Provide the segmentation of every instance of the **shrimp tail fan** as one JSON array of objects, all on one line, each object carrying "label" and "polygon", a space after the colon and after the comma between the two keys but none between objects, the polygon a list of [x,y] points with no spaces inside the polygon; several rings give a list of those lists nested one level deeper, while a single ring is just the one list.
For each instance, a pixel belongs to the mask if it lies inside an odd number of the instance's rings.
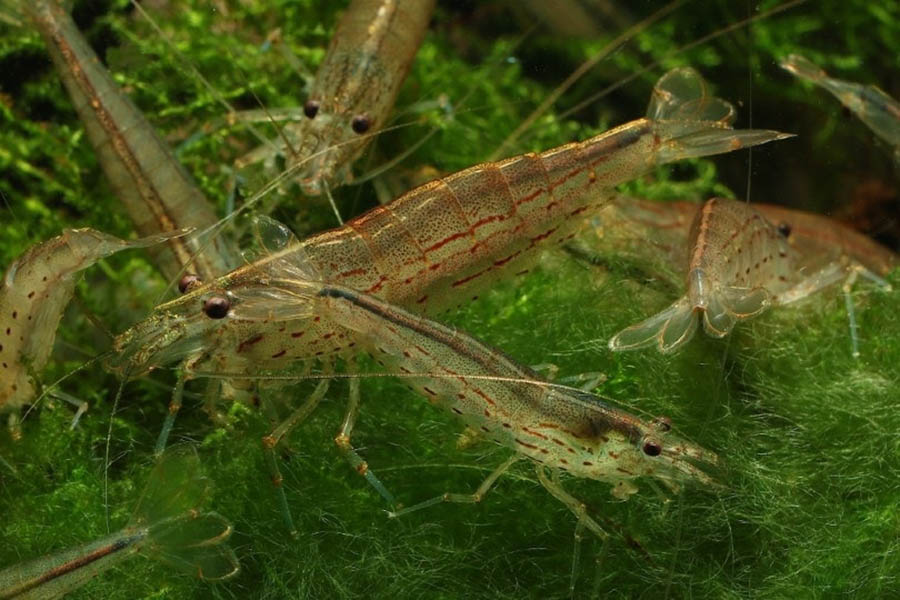
[{"label": "shrimp tail fan", "polygon": [[608,347],[613,351],[637,350],[655,345],[663,353],[670,353],[676,351],[692,338],[697,328],[698,319],[688,299],[684,297],[659,313],[635,325],[629,327],[616,334],[609,342]]},{"label": "shrimp tail fan", "polygon": [[735,130],[731,128],[737,114],[733,105],[723,99],[713,96],[707,83],[697,71],[686,66],[672,70],[663,75],[654,87],[646,117],[655,122],[661,145],[657,160],[658,165],[688,158],[705,156],[728,152],[773,141],[789,138],[794,135],[770,130]]}]

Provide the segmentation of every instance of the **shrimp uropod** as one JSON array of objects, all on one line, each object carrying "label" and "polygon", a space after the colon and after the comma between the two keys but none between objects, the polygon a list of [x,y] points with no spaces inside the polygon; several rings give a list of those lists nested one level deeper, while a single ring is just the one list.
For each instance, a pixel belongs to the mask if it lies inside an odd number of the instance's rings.
[{"label": "shrimp uropod", "polygon": [[[690,340],[701,320],[706,333],[714,337],[725,337],[737,322],[757,315],[770,306],[786,305],[800,300],[841,281],[846,291],[861,274],[885,289],[891,288],[883,278],[898,263],[896,254],[866,237],[825,217],[771,205],[753,205],[729,199],[714,198],[699,206],[686,203],[652,205],[627,197],[616,202],[616,213],[644,232],[652,240],[657,225],[677,240],[668,245],[683,249],[675,269],[685,274],[686,294],[665,310],[616,334],[609,342],[610,349],[616,351],[637,349],[652,346],[664,353],[676,351]],[[847,301],[850,320],[852,353],[858,356],[858,343],[852,303]]]},{"label": "shrimp uropod", "polygon": [[879,137],[889,144],[894,150],[894,163],[900,168],[900,103],[876,86],[860,84],[831,77],[811,61],[803,56],[792,54],[780,61],[781,67],[798,77],[814,84],[826,90],[839,100],[842,104],[855,114]]},{"label": "shrimp uropod", "polygon": [[132,515],[125,527],[117,532],[89,543],[8,567],[0,571],[0,599],[45,600],[61,597],[89,582],[94,577],[136,554],[162,561],[201,580],[212,582],[225,580],[236,575],[240,569],[237,558],[227,542],[233,530],[229,520],[214,512],[201,512],[200,507],[209,494],[211,482],[202,472],[196,451],[191,446],[172,446],[156,463]]}]

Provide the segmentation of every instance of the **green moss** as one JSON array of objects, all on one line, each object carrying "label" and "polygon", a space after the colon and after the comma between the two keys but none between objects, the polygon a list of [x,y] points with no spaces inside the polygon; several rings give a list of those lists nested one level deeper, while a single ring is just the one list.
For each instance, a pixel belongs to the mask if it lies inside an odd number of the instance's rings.
[{"label": "green moss", "polygon": [[[744,324],[727,340],[698,339],[674,358],[648,352],[612,355],[605,348],[610,335],[671,302],[669,291],[617,270],[601,271],[558,254],[544,258],[537,272],[493,290],[446,318],[529,364],[555,362],[563,376],[598,370],[608,376],[598,391],[637,415],[671,415],[677,431],[721,454],[721,490],[691,488],[667,501],[647,486],[626,504],[612,500],[604,483],[567,480],[567,488],[644,549],[634,549],[617,534],[606,542],[586,538],[577,572],[577,597],[892,597],[899,586],[900,416],[895,407],[900,351],[898,296],[861,285],[855,293],[863,356],[851,358],[844,305],[836,291]],[[287,495],[300,535],[293,540],[284,529],[259,446],[269,424],[257,409],[228,406],[233,423],[227,430],[212,424],[200,408],[203,381],[192,383],[173,439],[195,441],[217,489],[209,507],[233,519],[242,574],[224,585],[207,586],[144,559],[106,574],[73,596],[86,598],[289,597],[565,597],[572,563],[574,520],[522,464],[477,506],[440,506],[388,521],[383,500],[342,461],[332,442],[343,415],[347,383],[337,381],[320,409],[293,435],[281,456]],[[799,132],[798,139],[753,150],[751,198],[820,209],[857,204],[866,181],[896,190],[889,154],[857,119],[846,118],[833,99],[790,78],[774,61],[789,52],[802,52],[843,78],[879,84],[896,97],[897,15],[859,2],[803,5],[665,62],[697,65],[722,96],[739,104],[739,125],[764,127]],[[174,376],[165,370],[127,386],[110,425],[116,379],[91,366],[68,379],[62,389],[91,403],[92,409],[72,431],[68,406],[46,403],[27,417],[21,442],[0,441],[0,454],[17,467],[18,477],[0,467],[0,566],[104,535],[104,469],[107,429],[111,427],[108,498],[112,528],[125,523],[148,470]],[[505,61],[519,30],[500,8],[464,12],[443,4],[399,101],[397,122],[414,122],[380,139],[360,170],[380,164],[436,126],[438,132],[382,180],[387,188],[401,188],[425,165],[449,171],[483,160],[553,87],[605,40],[564,40],[540,31],[530,34]],[[74,114],[33,32],[6,28],[0,38],[0,65],[24,65],[18,78],[0,75],[0,194],[0,261],[5,264],[27,247],[67,227],[88,225],[126,236],[130,226],[118,213]],[[95,12],[76,6],[76,16],[113,66],[117,78],[173,145],[210,197],[224,210],[232,159],[256,145],[247,131],[202,127],[223,117],[223,108],[147,24],[117,1]],[[279,26],[294,55],[312,72],[321,58],[337,15],[326,0],[264,10],[252,2],[230,7],[227,14],[199,7],[156,15],[165,32],[221,95],[239,108],[297,105],[304,98],[302,80],[276,49],[262,50],[267,35]],[[458,424],[388,377],[363,382],[364,403],[354,442],[391,491],[407,504],[449,491],[471,491],[507,452],[485,444],[457,449]],[[744,3],[691,3],[582,79],[516,148],[522,151],[551,147],[642,115],[658,68],[568,118],[562,111],[682,44],[747,16]],[[109,345],[87,316],[86,309],[111,331],[121,331],[148,311],[164,285],[137,252],[91,270],[61,328],[60,343],[44,378],[51,382]],[[746,194],[748,157],[744,153],[662,170],[628,186],[630,191],[661,199]],[[283,203],[277,215],[302,235],[330,224],[330,212],[317,203]],[[368,185],[341,190],[338,199],[347,215],[376,203],[374,189]],[[266,401],[294,404],[313,388],[309,381],[266,396]],[[251,192],[267,176],[245,172]],[[429,107],[445,93],[444,109]]]}]

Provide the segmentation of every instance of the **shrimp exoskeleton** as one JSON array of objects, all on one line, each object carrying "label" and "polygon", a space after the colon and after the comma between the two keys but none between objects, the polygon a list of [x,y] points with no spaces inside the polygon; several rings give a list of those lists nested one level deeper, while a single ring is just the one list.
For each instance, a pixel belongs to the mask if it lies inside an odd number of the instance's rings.
[{"label": "shrimp exoskeleton", "polygon": [[[860,234],[824,217],[768,205],[753,205],[721,198],[711,199],[700,207],[684,203],[663,204],[647,209],[640,200],[623,198],[615,203],[618,213],[631,214],[633,225],[643,221],[648,239],[653,239],[655,225],[647,219],[659,222],[670,234],[681,235],[684,259],[680,267],[686,275],[686,294],[665,310],[616,334],[609,342],[610,349],[617,351],[655,346],[663,353],[676,351],[690,340],[701,320],[706,333],[714,337],[725,337],[737,322],[757,315],[770,306],[791,304],[835,283],[852,284],[858,275],[864,275],[884,288],[891,288],[882,278],[897,263],[895,254]],[[851,311],[852,351],[857,354],[855,322]]]},{"label": "shrimp exoskeleton", "polygon": [[175,447],[169,449],[159,460],[150,475],[145,488],[130,520],[123,529],[92,542],[8,567],[0,571],[0,598],[46,600],[61,597],[85,584],[94,577],[138,553],[164,562],[202,580],[211,582],[222,581],[235,576],[239,570],[237,558],[227,542],[232,532],[232,524],[215,512],[202,512],[198,509],[209,493],[212,482],[202,474],[198,456],[192,447]]}]

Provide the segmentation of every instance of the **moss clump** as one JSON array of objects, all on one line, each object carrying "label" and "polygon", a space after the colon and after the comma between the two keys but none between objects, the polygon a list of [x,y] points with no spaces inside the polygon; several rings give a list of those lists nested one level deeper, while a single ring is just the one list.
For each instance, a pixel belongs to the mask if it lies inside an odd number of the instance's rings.
[{"label": "moss clump", "polygon": [[[898,414],[894,405],[900,359],[898,296],[862,286],[856,291],[862,358],[851,358],[843,303],[835,293],[745,323],[727,340],[698,339],[674,358],[647,352],[611,356],[604,347],[608,336],[671,302],[664,288],[550,255],[535,273],[486,293],[477,302],[445,317],[528,364],[554,362],[563,376],[598,370],[608,377],[598,391],[638,415],[671,415],[677,431],[719,453],[725,465],[719,490],[692,488],[666,502],[647,486],[627,504],[613,501],[604,483],[567,480],[570,490],[642,547],[636,550],[615,534],[608,542],[584,541],[575,596],[682,597],[891,596],[898,585]],[[565,508],[543,491],[525,465],[503,478],[480,506],[439,506],[390,522],[381,499],[345,465],[331,443],[343,414],[347,384],[336,381],[322,407],[291,438],[281,457],[288,500],[301,536],[287,536],[267,476],[258,441],[269,425],[256,409],[231,407],[232,427],[220,430],[198,409],[203,381],[193,382],[173,438],[198,442],[205,467],[219,486],[210,507],[232,519],[243,570],[238,579],[212,588],[141,559],[92,583],[74,597],[144,598],[233,597],[565,597],[572,560],[574,520]],[[894,189],[889,155],[857,120],[845,118],[836,102],[782,74],[773,60],[790,52],[802,52],[844,78],[876,83],[899,97],[890,57],[898,56],[897,20],[881,9],[855,2],[827,7],[800,6],[663,63],[697,65],[722,96],[739,104],[740,125],[765,127],[799,132],[798,139],[754,150],[750,178],[752,199],[821,208],[856,205],[867,181]],[[0,453],[19,470],[15,478],[0,465],[0,566],[101,536],[106,531],[103,484],[107,428],[111,427],[108,503],[112,528],[125,522],[143,481],[174,378],[167,370],[128,384],[113,418],[110,413],[118,381],[91,367],[65,381],[64,390],[93,404],[77,428],[68,430],[71,413],[62,405],[44,405],[26,418],[22,442],[0,442]],[[537,31],[510,52],[518,28],[506,22],[502,9],[462,11],[443,4],[399,102],[398,122],[418,121],[379,140],[360,172],[409,147],[432,125],[440,130],[381,182],[401,189],[422,165],[451,171],[484,159],[538,102],[603,40],[570,41]],[[0,224],[0,258],[5,262],[64,226],[90,226],[128,235],[75,117],[33,32],[4,28],[0,64],[33,64],[18,80],[1,74],[0,187],[6,205]],[[263,10],[248,2],[219,14],[202,4],[156,16],[181,52],[237,108],[255,108],[254,93],[269,107],[301,104],[303,81],[264,40],[277,26],[302,64],[314,70],[337,17],[331,3],[321,0]],[[223,114],[217,99],[186,74],[182,59],[123,3],[115,2],[94,13],[78,5],[75,14],[112,65],[118,79],[172,143],[210,197],[225,210],[230,161],[256,144],[246,132],[217,130],[181,143]],[[457,449],[458,425],[389,378],[371,378],[363,384],[364,403],[354,442],[391,491],[406,504],[450,491],[472,490],[507,453],[487,445]],[[519,145],[520,151],[551,147],[641,115],[659,68],[569,118],[561,111],[685,42],[748,16],[730,3],[708,2],[679,11],[590,73]],[[144,259],[135,253],[116,257],[92,272],[64,322],[57,357],[44,376],[51,382],[108,344],[86,316],[85,307],[109,330],[119,331],[148,311],[161,286]],[[662,170],[631,185],[632,191],[662,198],[746,193],[748,162],[746,153]],[[277,216],[302,234],[331,224],[324,206],[285,200]],[[347,215],[375,203],[373,187],[341,189],[338,199]],[[296,403],[313,388],[306,381],[266,397]],[[822,42],[834,22],[871,32],[863,38],[843,29]],[[443,94],[450,100],[435,111],[426,104]],[[267,175],[248,173],[248,189]]]}]

